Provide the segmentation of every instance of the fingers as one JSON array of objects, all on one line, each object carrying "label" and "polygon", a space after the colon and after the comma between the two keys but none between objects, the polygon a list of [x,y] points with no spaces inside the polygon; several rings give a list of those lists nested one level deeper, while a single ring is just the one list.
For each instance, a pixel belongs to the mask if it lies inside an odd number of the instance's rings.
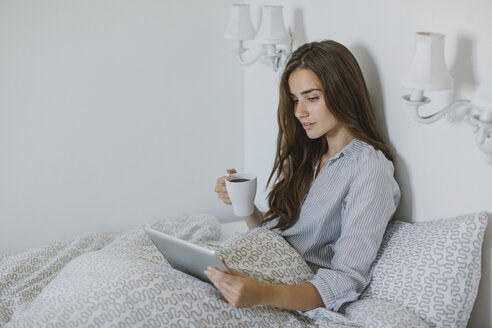
[{"label": "fingers", "polygon": [[228,205],[232,205],[232,202],[230,201],[231,200],[225,197],[220,197],[219,195],[219,197],[224,203]]},{"label": "fingers", "polygon": [[235,275],[225,273],[213,267],[208,267],[206,271],[204,272],[217,289],[228,302],[234,306],[248,306],[259,303],[256,298],[258,293],[253,288],[249,288],[250,284],[248,282],[249,278],[242,277]]},{"label": "fingers", "polygon": [[222,261],[224,265],[231,275],[241,276],[240,275],[240,274],[236,271],[229,267],[226,263],[224,259],[222,259]]},{"label": "fingers", "polygon": [[223,196],[227,196],[227,192],[225,184],[225,176],[218,178],[216,182],[215,191],[218,195],[219,198],[222,199],[225,197]]},{"label": "fingers", "polygon": [[226,285],[230,285],[231,283],[229,279],[232,276],[219,270],[214,267],[209,267],[204,272],[205,276],[206,275],[218,290],[222,292],[222,291]]},{"label": "fingers", "polygon": [[217,194],[218,198],[222,200],[225,203],[230,205],[232,204],[229,197],[225,184],[225,177],[224,177],[217,179],[217,185],[216,183],[215,191]]},{"label": "fingers", "polygon": [[237,301],[238,298],[237,295],[236,277],[233,276],[227,273],[225,273],[213,267],[208,267],[204,273],[227,301],[235,306],[239,305]]},{"label": "fingers", "polygon": [[[221,176],[223,177],[218,178],[216,182],[215,192],[217,193],[218,198],[222,200],[225,204],[232,205],[232,203],[227,192],[225,181],[226,176]],[[235,169],[227,169],[227,174],[232,174],[237,173]]]},{"label": "fingers", "polygon": [[227,193],[225,182],[225,176],[218,179],[217,179],[216,183],[215,192],[220,193]]},{"label": "fingers", "polygon": [[226,176],[223,176],[221,177],[216,180],[216,184],[217,188],[219,186],[225,186],[225,180]]}]

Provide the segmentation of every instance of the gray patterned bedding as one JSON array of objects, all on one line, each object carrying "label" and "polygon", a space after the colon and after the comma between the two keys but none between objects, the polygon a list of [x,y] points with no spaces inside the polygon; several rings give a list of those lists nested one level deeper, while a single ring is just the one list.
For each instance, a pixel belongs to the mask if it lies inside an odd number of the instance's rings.
[{"label": "gray patterned bedding", "polygon": [[[143,231],[143,226],[123,233],[95,233],[42,247],[12,254],[0,255],[0,326],[11,327],[428,327],[432,326],[409,308],[388,300],[367,298],[351,303],[342,314],[319,308],[308,312],[288,311],[265,306],[241,307],[237,308],[227,303],[213,286],[171,268],[164,258]],[[220,225],[215,217],[208,215],[192,215],[164,219],[148,224],[153,228],[192,242],[216,249],[232,268],[242,273],[263,281],[293,284],[308,280],[313,274],[301,257],[283,238],[265,228],[258,228],[219,243]]]}]

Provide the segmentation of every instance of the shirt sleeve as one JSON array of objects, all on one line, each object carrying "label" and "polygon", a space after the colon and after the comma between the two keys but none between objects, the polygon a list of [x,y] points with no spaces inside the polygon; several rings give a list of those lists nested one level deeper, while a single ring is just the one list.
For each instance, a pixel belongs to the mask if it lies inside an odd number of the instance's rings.
[{"label": "shirt sleeve", "polygon": [[320,268],[309,282],[315,286],[321,296],[326,308],[330,310],[337,311],[346,303],[356,300],[369,283],[371,266],[376,257],[387,225],[397,207],[400,197],[400,190],[393,176],[393,164],[385,158],[381,152],[373,150],[367,158],[360,159],[360,165],[342,206],[341,215],[342,224],[340,236],[333,247],[334,254],[329,268]]}]

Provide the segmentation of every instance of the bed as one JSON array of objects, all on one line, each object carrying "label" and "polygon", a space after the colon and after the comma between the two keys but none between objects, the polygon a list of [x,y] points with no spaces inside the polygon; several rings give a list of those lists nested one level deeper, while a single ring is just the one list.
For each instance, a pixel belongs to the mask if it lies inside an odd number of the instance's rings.
[{"label": "bed", "polygon": [[[104,232],[82,235],[75,238],[20,252],[0,255],[0,326],[7,327],[466,327],[478,290],[481,268],[481,249],[488,218],[486,212],[465,215],[413,224],[397,220],[390,222],[372,269],[372,281],[358,300],[349,304],[339,313],[320,308],[308,312],[282,310],[268,306],[234,307],[226,302],[212,285],[172,269],[144,232],[142,226],[123,232]],[[267,282],[294,284],[308,280],[314,274],[296,251],[274,232],[259,227],[248,232],[243,222],[221,223],[212,215],[198,214],[163,218],[144,225],[217,250],[232,268],[242,273]]]}]

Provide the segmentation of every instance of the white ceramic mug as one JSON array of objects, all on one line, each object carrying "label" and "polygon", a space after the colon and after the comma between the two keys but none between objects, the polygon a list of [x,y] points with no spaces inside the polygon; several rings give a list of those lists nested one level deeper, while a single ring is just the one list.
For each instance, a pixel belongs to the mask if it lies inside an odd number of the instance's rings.
[{"label": "white ceramic mug", "polygon": [[[232,203],[233,209],[234,214],[238,216],[246,216],[254,214],[254,201],[256,193],[257,185],[257,178],[255,175],[244,173],[235,173],[227,176],[225,180],[227,192]],[[243,181],[238,181],[234,182],[234,180],[245,180]]]}]

